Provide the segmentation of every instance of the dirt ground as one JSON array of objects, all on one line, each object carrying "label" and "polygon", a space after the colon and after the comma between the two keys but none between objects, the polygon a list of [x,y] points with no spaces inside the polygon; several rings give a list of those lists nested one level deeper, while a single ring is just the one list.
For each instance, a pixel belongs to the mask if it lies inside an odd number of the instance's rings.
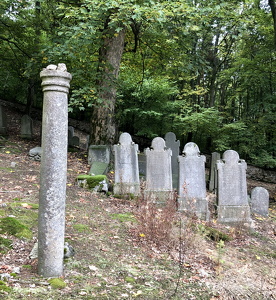
[{"label": "dirt ground", "polygon": [[[76,177],[89,171],[86,151],[80,150],[68,153],[68,171],[66,209],[66,241],[75,248],[75,256],[64,262],[64,274],[63,279],[67,286],[62,289],[54,289],[47,279],[37,275],[37,259],[30,259],[29,255],[37,239],[37,227],[40,163],[29,160],[28,151],[32,148],[40,145],[40,122],[35,120],[34,126],[37,130],[33,141],[22,140],[19,136],[19,114],[8,109],[9,138],[0,140],[0,219],[9,216],[14,217],[32,230],[33,235],[31,239],[19,238],[0,233],[1,238],[9,238],[12,242],[12,248],[8,250],[1,246],[5,251],[0,254],[0,296],[4,299],[207,299],[276,299],[275,229],[276,217],[275,202],[271,201],[269,218],[253,215],[253,226],[249,228],[242,226],[230,227],[217,224],[215,218],[207,223],[182,214],[169,215],[160,209],[154,210],[147,220],[143,211],[137,200],[117,199],[112,196],[83,189],[76,184]],[[209,226],[226,234],[232,239],[228,241],[211,239],[208,231]],[[275,184],[248,181],[248,189],[261,185],[268,189],[271,195],[275,195]],[[160,230],[168,219],[174,224],[165,231]],[[155,228],[150,231],[146,225],[155,220]],[[86,134],[77,131],[81,138],[85,138]]]}]

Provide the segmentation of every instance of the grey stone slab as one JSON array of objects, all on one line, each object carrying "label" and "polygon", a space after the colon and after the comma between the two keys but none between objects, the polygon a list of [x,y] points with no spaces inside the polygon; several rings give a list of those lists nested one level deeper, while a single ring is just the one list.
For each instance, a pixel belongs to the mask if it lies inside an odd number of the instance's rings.
[{"label": "grey stone slab", "polygon": [[251,194],[251,208],[253,213],[259,214],[263,216],[267,217],[269,213],[269,193],[265,188],[261,187],[256,187],[252,189]]},{"label": "grey stone slab", "polygon": [[23,115],[21,119],[21,137],[27,139],[32,139],[33,137],[33,121],[31,117],[27,115]]},{"label": "grey stone slab", "polygon": [[104,162],[96,161],[94,161],[91,166],[90,169],[89,174],[92,175],[105,175],[107,173],[109,164]]},{"label": "grey stone slab", "polygon": [[0,105],[0,135],[5,136],[7,135],[7,117],[2,105]]},{"label": "grey stone slab", "polygon": [[182,156],[178,156],[179,166],[179,187],[178,191],[179,199],[178,197],[179,207],[179,211],[188,211],[196,214],[200,219],[208,220],[209,218],[208,202],[206,196],[205,164],[206,160],[205,156],[201,155],[200,154],[198,146],[195,143],[192,142],[185,144]]},{"label": "grey stone slab", "polygon": [[144,152],[146,156],[146,186],[144,191],[146,195],[156,202],[160,201],[165,202],[165,197],[170,197],[173,193],[172,181],[171,160],[172,153],[171,149],[167,149],[165,144],[165,140],[160,137],[155,137],[152,142],[151,149],[147,148]]},{"label": "grey stone slab", "polygon": [[109,164],[111,155],[110,146],[106,145],[90,145],[88,151],[88,162],[91,166],[93,162],[103,162]]},{"label": "grey stone slab", "polygon": [[133,142],[130,134],[126,133],[121,133],[118,144],[113,146],[114,159],[115,163],[115,173],[114,194],[127,195],[127,194],[140,195],[140,181],[139,177],[138,156],[139,148],[138,150],[138,145]]},{"label": "grey stone slab", "polygon": [[178,157],[180,153],[180,141],[176,139],[176,135],[172,132],[168,132],[165,136],[166,147],[172,150],[172,154],[171,163],[172,167],[173,187],[177,190],[178,188],[178,182],[179,168]]},{"label": "grey stone slab", "polygon": [[[247,188],[246,175],[246,171],[247,165],[245,161],[239,158],[239,154],[233,150],[228,150],[223,153],[223,156],[221,160],[217,162],[218,178],[218,221],[224,223],[251,223],[250,213],[250,209],[248,201]],[[235,218],[234,212],[238,213]],[[230,207],[228,212],[227,207]],[[242,210],[239,209],[242,207]]]}]

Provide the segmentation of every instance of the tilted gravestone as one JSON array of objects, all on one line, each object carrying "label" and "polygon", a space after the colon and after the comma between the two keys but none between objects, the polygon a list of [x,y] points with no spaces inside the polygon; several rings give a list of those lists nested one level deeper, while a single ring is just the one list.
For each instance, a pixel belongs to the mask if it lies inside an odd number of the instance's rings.
[{"label": "tilted gravestone", "polygon": [[5,136],[7,135],[7,119],[6,114],[1,104],[0,106],[0,135]]},{"label": "tilted gravestone", "polygon": [[65,64],[58,64],[58,66],[54,65],[50,65],[41,71],[40,76],[42,80],[43,98],[42,138],[42,147],[40,177],[39,210],[38,225],[38,274],[47,277],[59,277],[63,275],[64,242],[65,224],[65,208],[66,192],[67,170],[67,156],[68,142],[67,138],[68,130],[68,96],[70,84],[69,84],[72,77],[67,71]]},{"label": "tilted gravestone", "polygon": [[231,224],[238,223],[251,223],[250,210],[248,199],[247,191],[246,172],[247,165],[245,161],[239,158],[239,154],[233,150],[225,151],[221,160],[217,162],[218,178],[218,221],[221,223],[227,223]]},{"label": "tilted gravestone", "polygon": [[113,147],[115,166],[115,173],[114,194],[125,195],[131,194],[136,195],[140,195],[140,182],[139,177],[138,158],[137,153],[138,155],[138,145],[133,142],[130,134],[126,133],[122,133],[120,136],[118,145],[114,145]]},{"label": "tilted gravestone", "polygon": [[173,195],[172,178],[171,163],[171,159],[172,153],[171,149],[167,149],[165,143],[164,139],[160,137],[155,137],[152,141],[151,149],[148,148],[144,150],[146,157],[146,186],[144,192],[146,197],[150,200],[154,202],[161,203],[166,203]]},{"label": "tilted gravestone", "polygon": [[180,211],[187,211],[195,213],[200,219],[208,220],[210,214],[208,208],[208,202],[206,196],[205,164],[206,160],[205,156],[201,155],[200,154],[198,146],[195,143],[192,142],[185,144],[182,156],[178,156],[179,166],[179,187],[178,191],[179,199],[178,199]]},{"label": "tilted gravestone", "polygon": [[269,194],[267,190],[265,188],[261,187],[256,187],[252,189],[251,194],[251,209],[253,213],[259,214],[263,216],[267,217],[269,212]]},{"label": "tilted gravestone", "polygon": [[178,186],[179,170],[178,158],[179,154],[180,142],[179,140],[176,140],[176,135],[172,132],[167,132],[165,136],[166,146],[167,148],[172,150],[172,157],[171,159],[172,171],[173,189],[174,187],[177,191]]},{"label": "tilted gravestone", "polygon": [[216,165],[217,167],[217,161],[220,160],[220,153],[216,152],[213,152],[211,156],[210,177],[209,175],[209,191],[214,192],[218,191],[217,190],[217,170]]},{"label": "tilted gravestone", "polygon": [[27,139],[32,139],[33,137],[33,121],[31,117],[27,115],[23,115],[21,119],[21,137]]},{"label": "tilted gravestone", "polygon": [[104,175],[107,173],[109,164],[110,162],[110,147],[106,145],[90,145],[88,149],[88,163],[91,165],[89,173],[91,175]]}]

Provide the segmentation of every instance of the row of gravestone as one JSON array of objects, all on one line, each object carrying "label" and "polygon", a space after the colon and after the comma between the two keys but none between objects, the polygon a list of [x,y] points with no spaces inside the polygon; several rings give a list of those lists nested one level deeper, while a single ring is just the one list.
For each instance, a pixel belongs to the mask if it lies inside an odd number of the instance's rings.
[{"label": "row of gravestone", "polygon": [[[182,155],[179,155],[179,141],[176,141],[174,133],[167,133],[165,139],[158,137],[153,139],[151,147],[144,150],[146,167],[144,195],[155,202],[164,203],[168,199],[174,195],[173,176],[177,177],[178,211],[186,211],[195,213],[199,218],[208,220],[210,215],[208,206],[205,175],[205,167],[206,157],[200,154],[198,147],[195,143],[190,142],[185,145]],[[233,150],[228,150],[223,153],[222,159],[213,160],[214,184],[217,194],[217,209],[218,221],[222,223],[251,223],[251,212],[247,193],[246,170],[247,165],[245,161],[240,159],[238,153]],[[122,133],[118,144],[113,146],[115,169],[115,173],[114,194],[131,194],[138,195],[141,193],[140,188],[140,182],[138,156],[138,145],[133,143],[131,137],[128,133]],[[251,205],[252,211],[264,215],[268,215],[269,193],[263,188],[259,187],[252,190],[251,201]],[[209,186],[213,180],[211,177]]]}]

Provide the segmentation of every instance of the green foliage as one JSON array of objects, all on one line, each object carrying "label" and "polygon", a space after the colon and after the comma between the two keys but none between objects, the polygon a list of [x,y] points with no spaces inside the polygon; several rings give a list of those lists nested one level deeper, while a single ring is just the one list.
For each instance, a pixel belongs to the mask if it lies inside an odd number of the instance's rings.
[{"label": "green foliage", "polygon": [[273,21],[269,7],[259,6],[257,1],[180,1],[130,0],[36,1],[23,1],[3,0],[0,5],[0,97],[5,100],[13,99],[24,104],[30,96],[30,88],[35,87],[35,105],[41,105],[42,94],[40,86],[39,73],[42,68],[51,63],[65,62],[73,77],[70,90],[69,109],[76,117],[79,111],[83,112],[82,116],[88,120],[94,107],[109,105],[99,95],[100,74],[111,67],[101,61],[99,49],[103,49],[104,42],[125,30],[125,49],[121,63],[119,81],[112,82],[117,89],[117,122],[120,130],[151,139],[157,136],[162,136],[169,131],[174,131],[183,144],[191,140],[197,143],[203,152],[224,151],[231,148],[239,152],[240,156],[259,166],[275,168],[276,139],[275,110],[276,62],[273,27]]}]

